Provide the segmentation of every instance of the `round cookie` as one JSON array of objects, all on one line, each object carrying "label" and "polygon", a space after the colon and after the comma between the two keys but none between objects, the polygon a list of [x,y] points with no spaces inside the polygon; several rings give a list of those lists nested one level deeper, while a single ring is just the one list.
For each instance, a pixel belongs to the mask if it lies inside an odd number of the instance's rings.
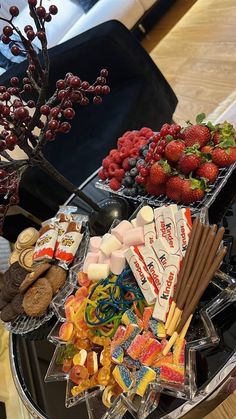
[{"label": "round cookie", "polygon": [[24,309],[22,304],[23,302],[23,295],[18,293],[13,299],[11,302],[11,306],[15,314],[20,315],[24,313]]},{"label": "round cookie", "polygon": [[19,264],[28,271],[32,271],[34,269],[32,268],[33,262],[33,257],[34,249],[32,248],[29,248],[22,250],[19,255]]},{"label": "round cookie", "polygon": [[17,240],[18,246],[22,248],[28,248],[34,245],[36,242],[39,236],[39,235],[38,231],[34,228],[33,227],[29,227],[21,232],[18,237]]},{"label": "round cookie", "polygon": [[53,265],[49,270],[45,276],[50,283],[53,291],[53,295],[55,295],[59,289],[63,286],[66,280],[67,275],[67,271],[60,267],[61,266]]},{"label": "round cookie", "polygon": [[0,297],[0,312],[8,303],[3,297],[1,292]]},{"label": "round cookie", "polygon": [[10,282],[8,281],[13,281],[14,284],[19,287],[22,282],[25,278],[28,272],[25,268],[21,267],[18,262],[14,262],[16,263],[13,263],[5,274],[5,283]]},{"label": "round cookie", "polygon": [[23,249],[22,248],[16,240],[15,246],[14,244],[14,249],[19,252]]},{"label": "round cookie", "polygon": [[40,278],[25,292],[23,300],[23,306],[25,313],[31,317],[37,317],[42,315],[47,309],[52,299],[53,294],[52,289],[50,284],[46,278]]},{"label": "round cookie", "polygon": [[14,250],[11,254],[9,258],[9,264],[11,265],[16,262],[18,262],[19,258],[19,252],[16,250]]},{"label": "round cookie", "polygon": [[3,299],[7,301],[8,302],[12,300],[13,298],[18,292],[19,287],[14,283],[12,278],[7,282],[5,283],[3,288],[2,291],[2,295]]},{"label": "round cookie", "polygon": [[36,267],[32,272],[27,274],[25,278],[21,284],[19,288],[20,293],[24,293],[29,287],[31,285],[43,274],[52,266],[48,263],[44,263]]},{"label": "round cookie", "polygon": [[15,320],[18,315],[14,312],[12,307],[11,304],[7,304],[3,309],[1,312],[0,316],[1,320],[5,322],[9,322]]}]

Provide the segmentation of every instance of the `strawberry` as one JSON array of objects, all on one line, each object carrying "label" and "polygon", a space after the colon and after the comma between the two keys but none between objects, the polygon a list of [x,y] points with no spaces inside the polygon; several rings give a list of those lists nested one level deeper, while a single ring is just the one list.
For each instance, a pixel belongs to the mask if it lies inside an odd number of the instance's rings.
[{"label": "strawberry", "polygon": [[212,140],[215,145],[219,144],[219,143],[221,140],[221,135],[219,131],[216,131],[213,133]]},{"label": "strawberry", "polygon": [[148,176],[145,186],[146,192],[152,195],[158,196],[164,194],[165,194],[166,190],[166,185],[164,184],[156,185],[152,183],[149,177]]},{"label": "strawberry", "polygon": [[200,152],[203,153],[207,154],[211,154],[213,150],[213,147],[210,145],[206,145],[202,147],[201,146]]},{"label": "strawberry", "polygon": [[[213,151],[212,154],[212,159],[215,164],[220,167],[227,167],[234,163],[236,160],[236,146],[233,147],[223,148],[217,146]],[[220,142],[219,146],[221,144]]]},{"label": "strawberry", "polygon": [[179,164],[178,164],[180,171],[186,175],[190,174],[189,173],[194,171],[199,167],[201,163],[201,159],[199,151],[198,151],[196,145],[192,147],[186,148],[184,153],[182,155],[179,160]]},{"label": "strawberry", "polygon": [[164,153],[166,158],[171,162],[177,162],[185,148],[185,144],[182,141],[174,140],[172,141],[171,141],[166,145]]},{"label": "strawberry", "polygon": [[235,137],[235,130],[232,124],[229,123],[225,121],[225,122],[217,124],[215,127],[215,131],[214,129],[212,136],[212,139],[215,145],[216,145],[226,140],[234,141]]},{"label": "strawberry", "polygon": [[204,196],[204,189],[205,191],[204,182],[201,180],[200,180],[192,178],[191,179],[187,179],[183,180],[183,183],[181,197],[181,201],[186,204],[188,204],[201,200]]},{"label": "strawberry", "polygon": [[117,191],[119,188],[120,190],[121,184],[117,179],[113,178],[111,179],[110,179],[109,183],[109,187],[113,190]]},{"label": "strawberry", "polygon": [[155,185],[164,184],[168,179],[171,172],[171,169],[167,161],[161,161],[160,159],[160,161],[153,164],[150,169],[150,178],[151,182]]},{"label": "strawberry", "polygon": [[204,178],[210,183],[214,183],[219,173],[219,170],[217,166],[212,162],[205,162],[197,169],[196,174],[197,177]]},{"label": "strawberry", "polygon": [[187,147],[191,147],[195,144],[199,144],[201,148],[202,147],[207,144],[207,143],[211,138],[211,133],[209,129],[206,125],[196,124],[197,125],[193,125],[186,127],[183,133],[183,138],[185,143]]},{"label": "strawberry", "polygon": [[167,181],[166,186],[166,194],[168,198],[172,200],[177,202],[181,200],[182,190],[184,180],[181,177],[177,176],[173,176]]}]

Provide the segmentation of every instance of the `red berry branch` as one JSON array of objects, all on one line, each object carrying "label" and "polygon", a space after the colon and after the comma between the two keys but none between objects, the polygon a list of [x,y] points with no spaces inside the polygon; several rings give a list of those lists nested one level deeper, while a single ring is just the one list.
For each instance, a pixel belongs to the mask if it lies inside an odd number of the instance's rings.
[{"label": "red berry branch", "polygon": [[[23,52],[27,55],[28,65],[25,76],[21,82],[17,77],[12,77],[8,87],[0,85],[0,215],[0,230],[2,230],[3,222],[9,207],[19,202],[19,183],[23,172],[29,167],[38,166],[62,185],[71,193],[78,195],[93,208],[98,209],[97,205],[79,190],[73,184],[57,171],[43,155],[43,146],[50,141],[55,141],[58,133],[66,134],[70,132],[73,119],[75,115],[75,109],[77,105],[85,106],[89,104],[92,98],[93,104],[101,104],[103,95],[109,94],[110,89],[106,82],[108,71],[103,68],[93,84],[82,80],[78,76],[68,72],[64,78],[57,81],[54,94],[48,99],[47,94],[50,65],[47,44],[47,38],[45,28],[45,24],[51,21],[58,11],[56,5],[50,5],[48,11],[42,4],[43,0],[28,0],[29,12],[34,21],[35,29],[30,25],[25,25],[23,34],[14,24],[14,18],[20,14],[18,7],[14,6],[9,8],[9,20],[0,16],[0,20],[7,22],[4,27],[1,41],[5,44],[10,44],[12,34],[17,34],[22,44],[22,49],[17,45],[11,46],[11,53],[16,56]],[[9,151],[14,150],[16,146],[20,147],[28,157],[17,161],[10,156]],[[33,44],[36,37],[41,42],[42,60],[40,61]],[[26,100],[26,96],[32,95],[32,99]]]}]

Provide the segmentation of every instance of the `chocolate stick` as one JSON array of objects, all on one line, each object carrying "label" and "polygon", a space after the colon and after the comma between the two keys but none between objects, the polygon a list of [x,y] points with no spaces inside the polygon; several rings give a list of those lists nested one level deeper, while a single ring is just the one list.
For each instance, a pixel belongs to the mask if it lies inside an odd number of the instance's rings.
[{"label": "chocolate stick", "polygon": [[200,221],[199,217],[196,217],[194,221],[192,227],[190,235],[189,242],[187,248],[178,277],[173,299],[167,318],[165,325],[165,329],[167,330],[168,329],[173,317],[175,311],[177,298],[180,291],[181,286],[182,282],[182,278],[183,278],[186,267],[188,263],[189,255],[191,251],[195,236],[195,234],[198,228]]},{"label": "chocolate stick", "polygon": [[[225,247],[219,251],[205,277],[201,276],[200,285],[194,297],[189,306],[184,308],[183,314],[180,322],[177,327],[175,332],[172,335],[169,341],[165,347],[163,351],[164,357],[169,351],[175,342],[185,326],[187,321],[188,326],[190,323],[189,318],[196,308],[199,302],[199,301],[208,285],[211,280],[224,257],[227,252],[227,247]],[[185,334],[187,333],[187,330],[184,330]]]},{"label": "chocolate stick", "polygon": [[[205,261],[201,275],[204,278],[206,275],[215,257],[217,251],[222,240],[225,231],[224,227],[221,227],[217,232],[216,234],[210,250],[207,254],[207,258],[205,258]],[[195,286],[192,286],[189,292],[185,305],[188,306],[192,300],[195,294],[198,285],[198,281],[195,283],[194,281]]]}]

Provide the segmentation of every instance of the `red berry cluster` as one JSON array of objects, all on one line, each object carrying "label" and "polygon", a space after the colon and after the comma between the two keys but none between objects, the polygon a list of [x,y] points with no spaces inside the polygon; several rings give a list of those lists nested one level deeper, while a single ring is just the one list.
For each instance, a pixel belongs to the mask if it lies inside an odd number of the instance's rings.
[{"label": "red berry cluster", "polygon": [[3,221],[9,207],[9,206],[18,204],[19,200],[18,191],[19,193],[19,185],[20,177],[17,172],[18,171],[15,171],[11,173],[7,172],[6,170],[0,169],[0,231],[2,231],[3,223]]},{"label": "red berry cluster", "polygon": [[[109,179],[109,185],[112,190],[118,190],[121,186],[121,184],[124,178],[126,173],[135,168],[136,164],[136,161],[139,156],[139,149],[147,144],[148,140],[154,135],[153,131],[149,128],[144,127],[137,131],[128,131],[123,134],[123,136],[118,139],[117,144],[117,149],[112,149],[107,157],[103,159],[102,168],[99,173],[99,179],[104,180]],[[134,180],[138,175],[138,171],[134,176]]]},{"label": "red berry cluster", "polygon": [[[207,186],[213,184],[216,180],[219,173],[219,167],[227,167],[236,161],[236,132],[232,125],[226,122],[215,126],[211,123],[206,124],[199,121],[199,117],[203,118],[204,114],[197,117],[197,124],[189,124],[186,128],[176,124],[164,124],[159,131],[150,139],[145,147],[140,146],[138,153],[140,157],[132,169],[128,167],[124,169],[131,172],[126,172],[122,185],[124,186],[123,193],[127,196],[136,196],[141,193],[140,186],[142,186],[144,193],[152,194],[156,196],[165,195],[170,199],[176,202],[180,201],[186,204],[201,200],[204,196]],[[104,180],[112,175],[106,168],[107,157],[103,162],[103,168],[100,173],[100,178]],[[109,185],[112,189],[116,190],[120,188],[120,182],[111,180]],[[132,144],[128,145],[132,150]]]}]

